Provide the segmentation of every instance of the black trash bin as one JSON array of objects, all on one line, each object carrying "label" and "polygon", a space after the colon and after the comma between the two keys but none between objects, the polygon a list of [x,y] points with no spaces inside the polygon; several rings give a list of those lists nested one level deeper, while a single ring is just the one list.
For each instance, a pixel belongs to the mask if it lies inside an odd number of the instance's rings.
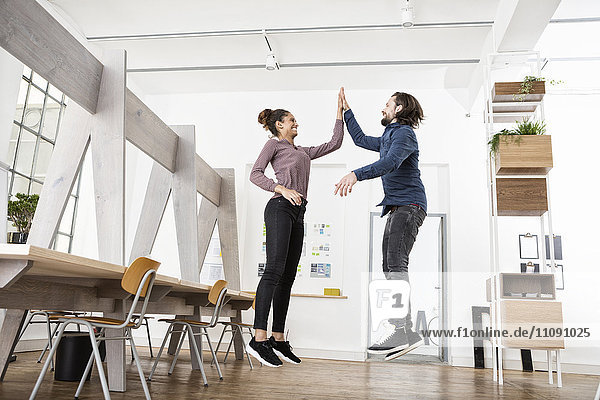
[{"label": "black trash bin", "polygon": [[[60,342],[56,351],[55,366],[55,380],[64,381],[80,381],[92,351],[92,346],[88,332],[65,332]],[[103,340],[99,345],[102,361],[105,357],[105,343]],[[85,379],[89,380],[91,374]]]}]

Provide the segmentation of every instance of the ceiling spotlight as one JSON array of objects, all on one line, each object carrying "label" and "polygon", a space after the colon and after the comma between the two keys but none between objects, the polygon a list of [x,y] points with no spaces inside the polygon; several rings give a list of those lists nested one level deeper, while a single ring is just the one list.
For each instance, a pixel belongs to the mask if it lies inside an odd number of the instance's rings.
[{"label": "ceiling spotlight", "polygon": [[269,42],[269,41],[264,28],[262,32],[269,51],[266,58],[265,68],[269,71],[272,71],[280,68],[276,58],[276,56]]},{"label": "ceiling spotlight", "polygon": [[273,51],[271,51],[267,54],[266,63],[266,68],[268,71],[272,71],[276,69],[279,69],[279,66],[277,62],[276,57]]},{"label": "ceiling spotlight", "polygon": [[414,24],[414,9],[411,4],[410,0],[406,0],[404,5],[401,9],[401,14],[402,26],[405,28],[409,28],[413,26]]}]

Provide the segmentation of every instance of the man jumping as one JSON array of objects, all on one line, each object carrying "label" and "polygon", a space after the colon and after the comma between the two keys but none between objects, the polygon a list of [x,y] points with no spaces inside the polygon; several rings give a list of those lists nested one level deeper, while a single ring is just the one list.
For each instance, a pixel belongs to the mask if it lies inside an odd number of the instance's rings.
[{"label": "man jumping", "polygon": [[[381,123],[385,128],[381,137],[366,136],[358,124],[342,90],[344,117],[348,131],[356,145],[365,149],[379,152],[381,158],[374,163],[355,170],[342,178],[335,186],[334,196],[339,192],[340,196],[348,195],[357,181],[381,177],[385,196],[383,200],[378,206],[383,206],[382,216],[388,215],[382,242],[383,260],[383,271],[387,280],[402,280],[409,281],[408,274],[409,255],[417,236],[419,227],[423,224],[426,214],[427,202],[418,164],[419,149],[417,139],[414,131],[423,119],[423,111],[417,99],[410,94],[399,92],[394,93],[387,102],[382,112],[383,116]],[[401,356],[423,344],[423,340],[420,335],[412,330],[410,298],[408,304],[408,312],[405,318],[391,319],[384,321],[384,328],[388,330],[378,341],[368,348],[369,353],[386,354],[385,360],[390,360]]]}]

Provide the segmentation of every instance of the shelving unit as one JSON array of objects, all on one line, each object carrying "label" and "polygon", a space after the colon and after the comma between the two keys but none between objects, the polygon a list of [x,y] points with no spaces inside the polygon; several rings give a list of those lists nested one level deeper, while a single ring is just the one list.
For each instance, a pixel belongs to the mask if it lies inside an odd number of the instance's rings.
[{"label": "shelving unit", "polygon": [[[550,136],[517,137],[519,147],[511,146],[501,139],[496,157],[488,152],[488,180],[490,232],[490,277],[486,283],[486,293],[490,308],[492,330],[513,330],[538,320],[546,327],[562,328],[562,305],[556,298],[554,275],[556,271],[553,240],[549,240],[550,272],[546,266],[545,235],[553,237],[551,204],[549,193],[549,172],[553,166]],[[485,70],[485,103],[484,115],[488,142],[503,126],[498,124],[514,123],[524,119],[544,119],[544,103],[545,87],[544,82],[533,82],[533,91],[519,100],[514,99],[520,88],[520,82],[493,82],[494,70],[511,66],[511,59],[516,64],[528,64],[531,68],[531,75],[541,76],[541,60],[538,52],[489,53]],[[538,217],[540,224],[542,274],[500,273],[499,258],[500,247],[498,230],[499,216]],[[557,379],[558,387],[562,387],[560,359],[560,350],[564,348],[564,339],[542,338],[532,340],[528,338],[516,337],[501,338],[491,337],[494,380],[503,385],[502,356],[504,348],[542,349],[547,351],[549,380],[552,384],[552,351],[556,352]],[[526,61],[532,57],[536,57],[534,62]]]}]

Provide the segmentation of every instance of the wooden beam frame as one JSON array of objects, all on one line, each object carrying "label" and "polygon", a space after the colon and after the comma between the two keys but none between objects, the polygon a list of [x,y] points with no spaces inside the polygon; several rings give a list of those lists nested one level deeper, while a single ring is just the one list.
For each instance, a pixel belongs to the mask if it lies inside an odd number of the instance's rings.
[{"label": "wooden beam frame", "polygon": [[1,0],[0,5],[0,46],[44,78],[92,114],[96,112],[103,66],[93,55],[35,0]]},{"label": "wooden beam frame", "polygon": [[176,171],[176,164],[178,141],[178,135],[170,128],[137,97],[129,90],[127,90],[126,97],[126,136],[128,140],[146,154],[172,173]]}]

